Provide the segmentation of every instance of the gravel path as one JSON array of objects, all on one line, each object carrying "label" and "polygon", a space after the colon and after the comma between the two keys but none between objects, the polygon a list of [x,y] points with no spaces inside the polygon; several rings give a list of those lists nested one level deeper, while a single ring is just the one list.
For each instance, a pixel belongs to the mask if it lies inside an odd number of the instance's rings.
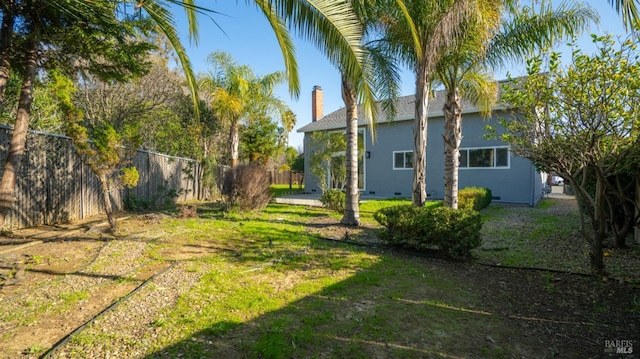
[{"label": "gravel path", "polygon": [[[50,358],[75,358],[79,356],[93,358],[108,358],[141,357],[149,350],[157,336],[157,327],[153,324],[160,319],[162,311],[175,305],[181,294],[187,291],[198,282],[201,274],[187,270],[187,263],[182,262],[156,277],[139,291],[122,301],[119,305],[96,320],[76,337],[52,354]],[[109,344],[92,342],[91,337],[106,337],[110,337]]]}]

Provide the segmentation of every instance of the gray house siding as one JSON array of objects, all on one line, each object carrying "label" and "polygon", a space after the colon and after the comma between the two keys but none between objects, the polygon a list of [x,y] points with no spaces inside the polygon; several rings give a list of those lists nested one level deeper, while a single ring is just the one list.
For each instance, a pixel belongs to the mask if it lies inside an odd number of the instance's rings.
[{"label": "gray house siding", "polygon": [[370,158],[366,160],[366,182],[365,194],[372,194],[391,197],[410,197],[413,177],[413,170],[409,169],[393,170],[393,151],[413,151],[412,121],[399,121],[398,122],[384,123],[378,124],[375,141],[371,141],[370,133],[366,132],[369,145],[367,149],[370,153]]},{"label": "gray house siding", "polygon": [[[413,121],[406,116],[400,120],[378,122],[376,126],[376,139],[372,142],[369,130],[366,129],[365,151],[369,152],[369,158],[365,160],[365,186],[362,190],[362,194],[386,197],[411,197],[413,177],[413,169],[394,169],[394,151],[413,152]],[[515,156],[509,152],[508,157],[508,166],[491,168],[459,168],[459,188],[472,187],[483,187],[490,188],[495,202],[534,205],[540,200],[546,175],[539,173],[529,160]],[[433,199],[442,199],[444,195],[444,144],[443,140],[444,120],[442,114],[432,110],[428,122],[428,131],[426,165],[426,186],[429,197]],[[505,116],[504,112],[495,112],[492,118],[484,120],[477,112],[472,109],[463,115],[463,121],[461,149],[471,149],[491,147],[508,147],[505,143],[496,139],[485,139],[485,128],[488,124],[495,125],[498,117]],[[321,193],[317,178],[307,170],[305,174],[305,191],[312,193]],[[313,152],[312,148],[308,146],[313,131],[308,131],[310,124],[299,131],[305,132],[305,168],[309,168],[308,164]],[[331,130],[341,131],[333,113],[324,117],[333,122]],[[337,111],[339,116],[344,111]]]}]

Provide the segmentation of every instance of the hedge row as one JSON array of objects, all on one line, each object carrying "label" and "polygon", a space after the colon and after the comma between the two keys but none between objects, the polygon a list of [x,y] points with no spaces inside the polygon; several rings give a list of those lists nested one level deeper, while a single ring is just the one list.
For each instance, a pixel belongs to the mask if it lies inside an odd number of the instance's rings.
[{"label": "hedge row", "polygon": [[477,211],[470,209],[460,209],[456,210],[445,207],[416,207],[412,205],[403,205],[381,209],[374,214],[375,219],[386,228],[382,239],[387,245],[412,249],[421,251],[437,247],[448,256],[454,258],[463,258],[469,255],[470,251],[481,244],[481,236],[482,220],[480,215]]},{"label": "hedge row", "polygon": [[489,206],[491,204],[492,196],[492,191],[488,188],[472,187],[469,187],[459,190],[458,195],[458,209],[472,209],[478,211]]}]

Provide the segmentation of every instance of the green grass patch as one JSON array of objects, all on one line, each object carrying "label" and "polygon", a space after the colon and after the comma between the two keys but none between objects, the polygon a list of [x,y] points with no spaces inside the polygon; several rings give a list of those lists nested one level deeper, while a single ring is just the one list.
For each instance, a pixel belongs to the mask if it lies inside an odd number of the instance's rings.
[{"label": "green grass patch", "polygon": [[[259,213],[224,213],[209,204],[198,218],[164,220],[153,229],[146,254],[155,259],[188,261],[188,271],[201,274],[199,280],[174,303],[149,322],[150,329],[141,334],[140,342],[149,343],[144,357],[232,357],[255,358],[309,357],[356,358],[385,357],[427,358],[434,357],[517,357],[540,354],[538,337],[512,339],[523,323],[501,317],[500,307],[487,305],[503,287],[481,277],[470,278],[481,267],[471,263],[451,262],[402,254],[385,248],[372,248],[325,240],[311,231],[327,225],[313,220],[341,217],[323,209],[281,204],[271,204]],[[574,235],[575,228],[568,225],[572,215],[549,215],[554,205],[534,208],[501,206],[493,204],[481,212],[485,222],[483,247],[474,251],[476,258],[488,262],[525,266],[573,266],[572,258],[562,258],[552,252],[562,243],[573,243],[562,237]],[[408,203],[407,199],[363,201],[360,212],[373,214],[377,209]],[[77,341],[108,346],[115,339],[97,334],[93,338],[83,334]],[[559,285],[549,276],[541,289],[553,294]],[[624,306],[630,313],[639,310],[639,300]],[[598,303],[594,304],[594,311],[609,310]],[[145,241],[145,232],[137,234]]]},{"label": "green grass patch", "polygon": [[586,273],[590,271],[588,260],[588,245],[579,235],[579,221],[577,207],[572,210],[556,210],[561,205],[565,206],[572,205],[558,199],[545,198],[535,208],[520,206],[499,205],[493,204],[481,212],[484,220],[483,231],[483,245],[472,252],[476,258],[484,261],[503,265],[544,268]]},{"label": "green grass patch", "polygon": [[282,196],[295,194],[304,192],[304,186],[298,186],[297,184],[293,184],[291,187],[287,184],[274,184],[270,186],[272,196],[274,197],[278,197]]}]

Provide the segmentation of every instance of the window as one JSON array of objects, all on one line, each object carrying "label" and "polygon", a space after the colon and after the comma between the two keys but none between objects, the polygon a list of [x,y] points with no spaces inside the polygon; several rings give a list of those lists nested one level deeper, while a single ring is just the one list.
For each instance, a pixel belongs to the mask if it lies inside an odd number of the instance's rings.
[{"label": "window", "polygon": [[394,151],[393,154],[394,158],[393,169],[396,170],[409,169],[413,169],[413,151]]},{"label": "window", "polygon": [[460,168],[509,168],[509,147],[483,147],[481,148],[468,148],[460,150]]}]

